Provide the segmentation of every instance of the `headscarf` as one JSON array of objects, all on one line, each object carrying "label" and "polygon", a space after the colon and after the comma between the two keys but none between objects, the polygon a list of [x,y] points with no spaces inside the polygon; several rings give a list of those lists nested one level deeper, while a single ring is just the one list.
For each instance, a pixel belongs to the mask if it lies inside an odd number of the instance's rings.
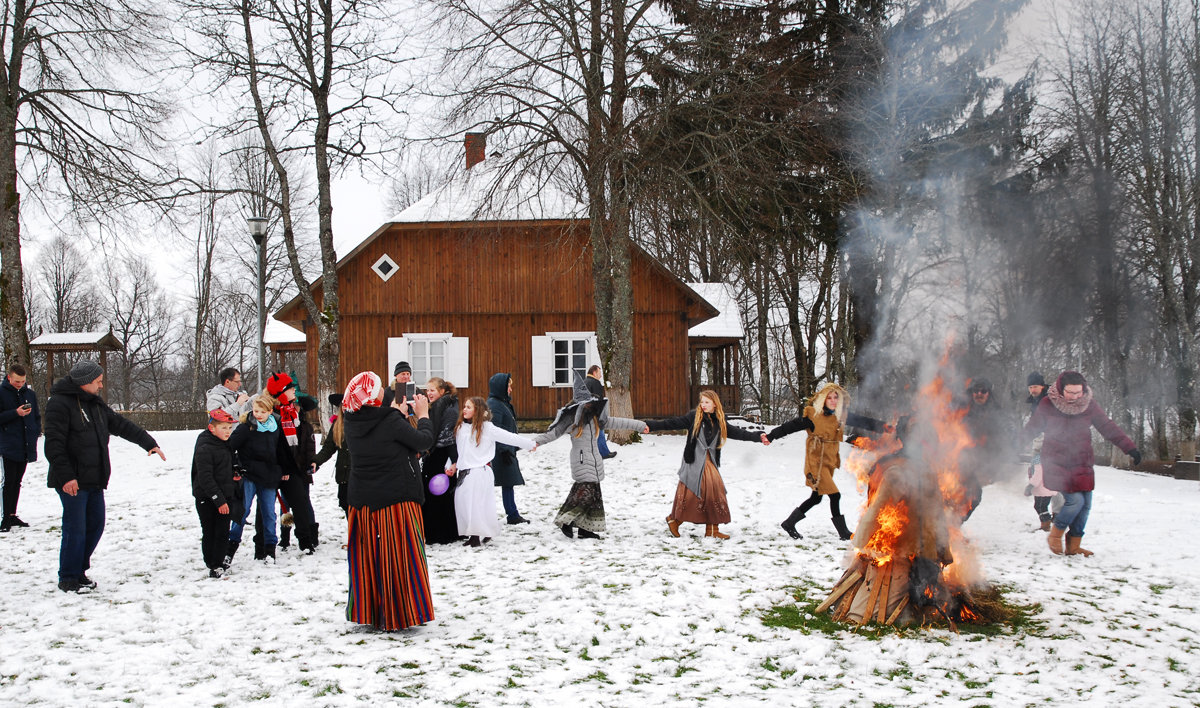
[{"label": "headscarf", "polygon": [[349,383],[343,394],[342,407],[346,412],[356,412],[364,406],[381,406],[381,395],[383,387],[382,382],[378,375],[370,371],[364,371],[354,376]]}]

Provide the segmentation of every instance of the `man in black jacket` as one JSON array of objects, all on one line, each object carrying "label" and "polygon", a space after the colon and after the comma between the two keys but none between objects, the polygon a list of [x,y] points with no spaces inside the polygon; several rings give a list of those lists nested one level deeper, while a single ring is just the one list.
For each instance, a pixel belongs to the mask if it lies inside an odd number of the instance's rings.
[{"label": "man in black jacket", "polygon": [[36,397],[32,389],[26,385],[27,371],[21,364],[13,364],[9,369],[7,376],[0,384],[0,456],[3,460],[3,517],[0,521],[0,532],[6,532],[15,527],[28,527],[26,523],[16,516],[17,505],[21,482],[28,463],[37,461],[37,439],[41,433],[41,418]]},{"label": "man in black jacket", "polygon": [[115,413],[99,395],[103,382],[103,369],[94,361],[82,360],[71,369],[68,375],[53,384],[44,417],[45,439],[44,449],[48,463],[48,486],[57,490],[63,507],[62,538],[60,549],[59,588],[65,592],[78,592],[94,589],[97,585],[84,574],[90,567],[90,558],[103,533],[105,518],[104,490],[112,473],[108,450],[110,434],[114,434],[138,445],[165,460],[165,456],[153,438],[140,427]]}]

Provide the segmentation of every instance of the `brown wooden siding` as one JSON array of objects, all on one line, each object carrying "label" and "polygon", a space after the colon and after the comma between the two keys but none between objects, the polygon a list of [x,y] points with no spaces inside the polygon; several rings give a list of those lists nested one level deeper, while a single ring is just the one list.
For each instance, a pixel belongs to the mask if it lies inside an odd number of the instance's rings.
[{"label": "brown wooden siding", "polygon": [[[464,394],[486,396],[487,379],[495,372],[511,372],[514,377],[514,403],[521,418],[547,418],[570,398],[570,389],[531,387],[531,338],[552,331],[594,331],[595,323],[590,251],[587,245],[586,224],[529,225],[393,225],[340,268],[341,340],[340,382],[345,382],[358,371],[373,370],[390,379],[387,367],[387,339],[409,333],[449,332],[470,338],[470,386]],[[637,415],[647,417],[676,415],[689,409],[687,313],[696,309],[693,300],[640,253],[634,257],[633,407]],[[386,252],[402,270],[385,283],[370,268]],[[316,379],[316,330],[306,324],[310,381]],[[296,321],[304,318],[302,307],[280,313],[280,319]]]}]

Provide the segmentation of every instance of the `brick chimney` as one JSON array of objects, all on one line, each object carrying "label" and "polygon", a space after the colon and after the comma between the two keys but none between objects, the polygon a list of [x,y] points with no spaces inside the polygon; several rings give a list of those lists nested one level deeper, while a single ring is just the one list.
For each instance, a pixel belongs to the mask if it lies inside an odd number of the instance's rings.
[{"label": "brick chimney", "polygon": [[486,135],[483,133],[466,133],[464,141],[466,164],[468,170],[485,159],[486,141]]}]

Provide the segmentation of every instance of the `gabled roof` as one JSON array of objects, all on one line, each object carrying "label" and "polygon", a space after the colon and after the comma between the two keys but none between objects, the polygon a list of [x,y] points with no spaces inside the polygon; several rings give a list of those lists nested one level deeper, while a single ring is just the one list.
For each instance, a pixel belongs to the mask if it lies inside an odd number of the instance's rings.
[{"label": "gabled roof", "polygon": [[98,330],[100,331],[81,332],[46,333],[38,336],[29,343],[31,348],[44,351],[117,351],[123,348],[122,342],[113,335],[112,330]]},{"label": "gabled roof", "polygon": [[292,326],[277,320],[272,316],[266,322],[264,334],[264,344],[270,345],[279,344],[306,343],[306,337],[303,332]]},{"label": "gabled roof", "polygon": [[745,334],[735,293],[732,286],[727,283],[686,283],[689,287],[703,298],[719,312],[714,318],[690,328],[688,334],[689,338],[744,338]]}]

